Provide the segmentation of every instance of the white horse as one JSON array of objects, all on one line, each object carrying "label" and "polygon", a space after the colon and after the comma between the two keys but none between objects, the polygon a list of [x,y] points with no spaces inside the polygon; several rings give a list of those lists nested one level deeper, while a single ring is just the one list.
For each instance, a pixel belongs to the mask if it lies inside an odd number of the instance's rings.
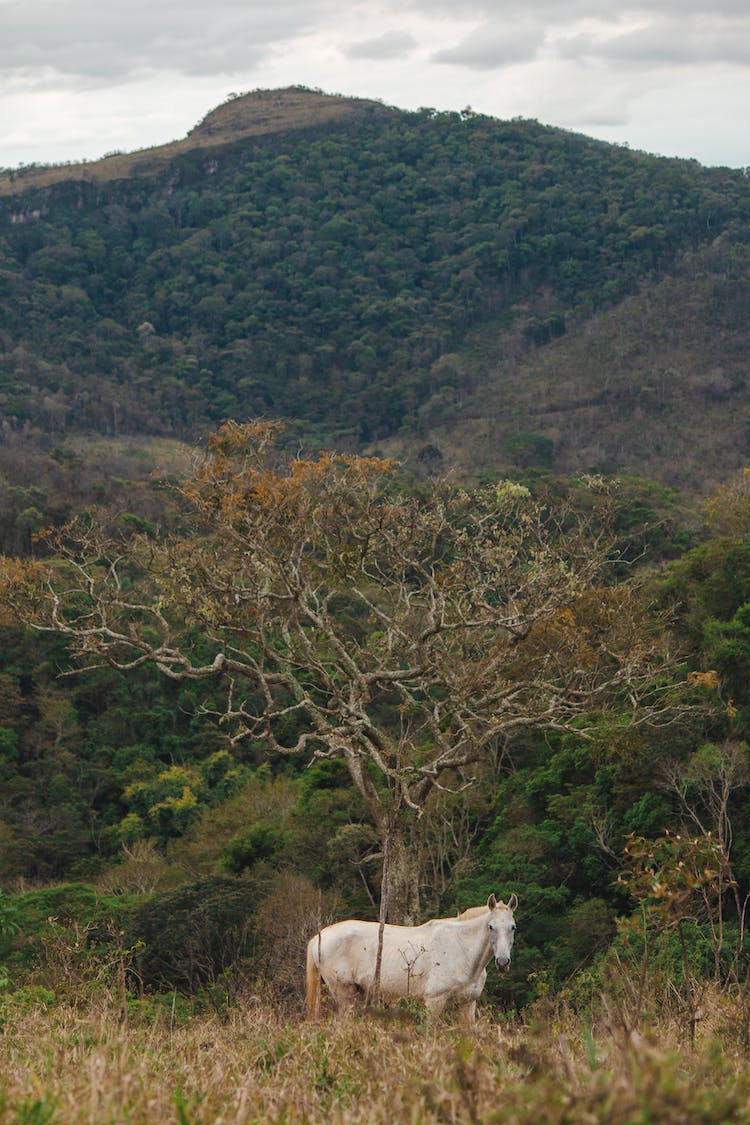
[{"label": "white horse", "polygon": [[[506,904],[491,895],[486,906],[470,908],[458,917],[433,919],[416,928],[386,924],[383,933],[380,986],[381,997],[388,1002],[411,997],[423,1001],[430,1015],[438,1015],[450,1001],[457,1005],[461,1022],[474,1023],[477,1000],[485,985],[488,963],[493,956],[499,969],[508,970],[516,927],[513,912],[518,905],[515,893]],[[325,983],[339,1012],[350,1011],[359,997],[370,998],[374,990],[380,924],[371,921],[347,920],[325,927],[309,941],[307,949],[307,1013],[310,1020],[318,1017],[320,1006],[321,980]]]}]

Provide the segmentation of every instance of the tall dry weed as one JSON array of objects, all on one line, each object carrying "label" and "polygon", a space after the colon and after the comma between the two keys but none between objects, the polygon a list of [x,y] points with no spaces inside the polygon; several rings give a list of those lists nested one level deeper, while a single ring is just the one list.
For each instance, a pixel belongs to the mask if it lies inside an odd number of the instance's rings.
[{"label": "tall dry weed", "polygon": [[750,1123],[750,1076],[740,1028],[730,1026],[726,997],[721,998],[694,1050],[686,1049],[679,1036],[658,1026],[625,1038],[609,1029],[603,1016],[592,1023],[562,1006],[524,1022],[498,1019],[486,1008],[473,1033],[463,1034],[446,1022],[428,1023],[407,1012],[368,1015],[338,1023],[307,1024],[257,996],[223,1015],[190,1015],[155,1001],[131,1001],[128,1023],[121,1022],[117,998],[98,991],[87,1006],[6,996],[0,1005],[0,1123],[50,1123],[54,1125],[164,1125],[248,1125],[267,1122],[304,1123],[469,1123],[513,1125],[639,1125],[683,1125],[687,1122]]}]

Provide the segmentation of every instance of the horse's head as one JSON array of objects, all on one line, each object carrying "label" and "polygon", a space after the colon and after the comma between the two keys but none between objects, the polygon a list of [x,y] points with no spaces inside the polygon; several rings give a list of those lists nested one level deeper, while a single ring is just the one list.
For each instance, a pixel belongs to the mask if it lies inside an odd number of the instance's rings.
[{"label": "horse's head", "polygon": [[487,923],[491,948],[497,967],[502,970],[507,970],[510,964],[511,954],[515,936],[516,926],[513,913],[518,904],[517,896],[512,894],[507,904],[497,900],[493,893],[488,900],[487,906],[490,912]]}]

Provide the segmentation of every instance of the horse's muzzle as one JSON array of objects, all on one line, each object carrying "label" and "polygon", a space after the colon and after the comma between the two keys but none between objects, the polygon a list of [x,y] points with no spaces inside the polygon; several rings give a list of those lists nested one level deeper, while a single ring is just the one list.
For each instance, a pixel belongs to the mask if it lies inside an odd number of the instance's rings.
[{"label": "horse's muzzle", "polygon": [[510,957],[496,957],[496,964],[498,969],[502,971],[508,971],[510,964]]}]

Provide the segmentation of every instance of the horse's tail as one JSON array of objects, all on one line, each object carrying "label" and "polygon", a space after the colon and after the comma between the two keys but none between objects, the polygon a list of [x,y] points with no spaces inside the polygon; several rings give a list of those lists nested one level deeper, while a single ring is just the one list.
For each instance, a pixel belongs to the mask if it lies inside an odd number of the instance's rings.
[{"label": "horse's tail", "polygon": [[320,933],[319,933],[309,941],[307,949],[307,962],[306,977],[307,985],[306,996],[307,1018],[314,1021],[318,1019],[320,1014],[321,986],[321,975],[315,959],[315,947],[320,945]]}]

